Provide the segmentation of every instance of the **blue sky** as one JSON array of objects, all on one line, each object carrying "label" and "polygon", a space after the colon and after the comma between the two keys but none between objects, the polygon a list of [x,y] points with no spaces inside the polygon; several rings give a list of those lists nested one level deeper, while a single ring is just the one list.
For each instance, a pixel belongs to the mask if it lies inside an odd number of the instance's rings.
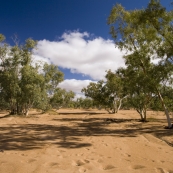
[{"label": "blue sky", "polygon": [[[0,12],[0,32],[6,36],[6,40],[9,44],[13,44],[12,38],[15,34],[19,37],[20,43],[24,43],[25,40],[30,37],[38,41],[38,49],[34,53],[35,58],[44,61],[50,62],[58,65],[65,75],[65,81],[59,85],[63,88],[74,91],[80,95],[80,90],[88,84],[91,80],[96,81],[103,78],[106,70],[110,69],[115,70],[119,67],[124,65],[122,57],[123,53],[116,49],[109,33],[109,27],[106,22],[112,7],[117,3],[122,4],[127,10],[132,9],[140,9],[147,6],[149,0],[74,0],[6,0],[1,1]],[[171,0],[161,0],[162,5],[168,8],[172,8],[171,4]]]}]

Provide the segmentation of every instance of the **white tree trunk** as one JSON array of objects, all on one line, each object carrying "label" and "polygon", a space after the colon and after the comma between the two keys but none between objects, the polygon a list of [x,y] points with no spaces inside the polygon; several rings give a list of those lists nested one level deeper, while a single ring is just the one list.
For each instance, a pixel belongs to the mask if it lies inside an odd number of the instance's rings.
[{"label": "white tree trunk", "polygon": [[114,97],[113,106],[113,113],[117,113],[117,103],[115,98]]},{"label": "white tree trunk", "polygon": [[168,110],[161,95],[159,91],[158,90],[158,94],[161,101],[162,105],[164,109],[164,111],[166,115],[168,126],[168,128],[171,128],[172,126],[169,114]]},{"label": "white tree trunk", "polygon": [[122,104],[122,102],[123,98],[121,99],[119,99],[119,105],[117,109],[117,114],[120,109]]}]

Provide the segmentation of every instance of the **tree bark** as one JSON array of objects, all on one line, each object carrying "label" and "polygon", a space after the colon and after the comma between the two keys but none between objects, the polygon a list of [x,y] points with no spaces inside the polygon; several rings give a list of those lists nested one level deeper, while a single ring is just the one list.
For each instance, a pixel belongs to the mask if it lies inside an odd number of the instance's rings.
[{"label": "tree bark", "polygon": [[171,128],[172,126],[169,114],[168,110],[166,106],[162,97],[161,93],[157,90],[158,94],[162,104],[162,106],[164,109],[164,111],[166,115],[168,126],[168,128]]},{"label": "tree bark", "polygon": [[122,103],[123,98],[119,100],[119,105],[117,109],[117,114],[120,109],[122,104]]}]

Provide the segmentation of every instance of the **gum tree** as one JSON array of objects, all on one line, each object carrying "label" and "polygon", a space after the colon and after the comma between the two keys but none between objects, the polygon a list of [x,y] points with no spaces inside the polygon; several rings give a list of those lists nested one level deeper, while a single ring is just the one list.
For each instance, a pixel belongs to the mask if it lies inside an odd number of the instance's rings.
[{"label": "gum tree", "polygon": [[[169,128],[173,127],[172,126],[168,111],[163,98],[160,91],[160,83],[165,80],[168,80],[172,74],[172,65],[173,43],[171,39],[169,39],[173,37],[172,27],[173,15],[172,11],[168,12],[165,8],[161,6],[160,2],[155,0],[151,0],[146,9],[137,10],[129,11],[125,10],[122,6],[118,4],[112,8],[110,15],[108,19],[108,23],[110,26],[110,32],[112,36],[115,40],[115,45],[122,50],[126,50],[127,53],[124,57],[128,63],[132,66],[138,66],[143,73],[147,81],[147,85],[152,86],[151,90],[154,89],[154,91],[158,96],[161,102],[164,109],[166,115]],[[154,58],[158,63],[154,66],[151,65]],[[135,72],[139,74],[139,71]]]},{"label": "gum tree", "polygon": [[75,93],[71,91],[66,91],[65,89],[57,88],[56,88],[53,95],[50,99],[50,104],[51,104],[53,108],[58,109],[62,107],[71,107],[73,103],[72,104],[72,99],[74,99]]},{"label": "gum tree", "polygon": [[106,76],[105,75],[106,80],[105,81],[101,80],[96,83],[91,82],[87,87],[82,89],[82,92],[86,95],[84,96],[92,98],[94,102],[96,105],[105,107],[106,110],[110,113],[117,113],[121,107],[121,104],[123,99],[126,95],[123,87],[121,78],[117,75],[119,74],[114,73],[110,70],[108,70]]},{"label": "gum tree", "polygon": [[53,92],[58,85],[63,79],[63,73],[59,71],[57,66],[50,64],[44,64],[44,66],[40,66],[38,63],[33,61],[32,54],[32,50],[36,47],[37,42],[31,39],[26,40],[25,44],[21,45],[16,44],[13,46],[7,45],[4,41],[5,37],[2,35],[0,35],[0,42],[1,40],[0,49],[0,97],[3,98],[3,102],[8,106],[10,110],[10,114],[23,114],[27,116],[30,108],[34,106],[44,109],[49,105],[49,101],[48,97],[51,90]]}]

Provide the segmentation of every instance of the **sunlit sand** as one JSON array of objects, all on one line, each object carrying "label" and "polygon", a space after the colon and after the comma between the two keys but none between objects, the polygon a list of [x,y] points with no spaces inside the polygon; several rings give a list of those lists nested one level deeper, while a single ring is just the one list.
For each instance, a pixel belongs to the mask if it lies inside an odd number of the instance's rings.
[{"label": "sunlit sand", "polygon": [[45,114],[41,114],[36,111],[32,111],[29,117],[9,116],[5,116],[5,112],[0,114],[0,173],[80,173],[84,172],[91,173],[101,173],[105,172],[114,173],[169,173],[173,173],[173,129],[169,130],[163,127],[167,125],[165,115],[161,112],[148,111],[148,118],[149,122],[143,123],[139,121],[140,117],[134,110],[122,110],[117,114],[107,114],[107,112],[103,110],[75,110],[61,109],[57,112],[52,112]]}]

